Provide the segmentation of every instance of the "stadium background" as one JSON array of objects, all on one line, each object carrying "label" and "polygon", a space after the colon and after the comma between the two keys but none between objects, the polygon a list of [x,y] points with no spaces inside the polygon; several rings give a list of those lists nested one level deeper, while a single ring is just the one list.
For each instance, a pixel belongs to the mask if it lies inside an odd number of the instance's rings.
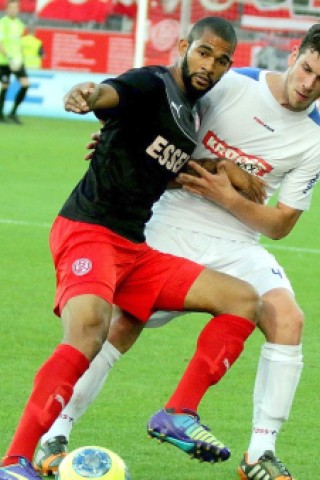
[{"label": "stadium background", "polygon": [[[22,17],[26,24],[37,23],[37,35],[43,42],[46,54],[43,63],[43,68],[48,69],[117,74],[133,66],[137,31],[145,30],[144,56],[139,59],[139,63],[150,64],[169,64],[176,56],[176,41],[181,33],[193,22],[206,15],[220,15],[233,22],[237,30],[239,41],[235,62],[235,66],[254,65],[271,68],[282,68],[285,64],[286,55],[296,40],[310,25],[319,21],[320,15],[320,0],[254,0],[243,2],[231,0],[136,0],[21,0]],[[136,25],[137,12],[143,4],[147,4],[145,24]],[[7,0],[0,0],[0,16],[5,6]]]},{"label": "stadium background", "polygon": [[[61,6],[68,5],[70,9],[54,9],[63,18],[46,18],[33,0],[22,0],[22,17],[26,24],[36,21],[38,34],[44,40],[46,55],[42,71],[30,71],[31,87],[20,114],[35,115],[24,119],[24,126],[6,125],[1,130],[1,143],[0,240],[2,249],[0,276],[1,327],[0,348],[2,391],[0,414],[0,452],[5,452],[31,387],[35,372],[52,351],[61,335],[60,323],[50,314],[54,292],[54,273],[48,246],[48,237],[51,224],[64,199],[87,166],[83,160],[85,143],[94,129],[91,123],[71,121],[76,118],[89,119],[69,114],[69,120],[39,118],[48,115],[59,117],[63,115],[62,92],[82,78],[104,78],[106,73],[115,74],[134,62],[135,22],[137,13],[133,4],[126,7],[132,10],[112,11],[98,20],[93,18],[94,6],[106,8],[100,0],[90,0],[76,4],[56,0]],[[148,417],[167,400],[194,350],[195,340],[206,319],[192,315],[181,318],[159,331],[150,329],[144,333],[135,346],[119,363],[99,397],[74,430],[69,446],[70,450],[85,444],[108,446],[126,460],[133,477],[142,480],[237,480],[236,469],[247,445],[251,429],[252,391],[260,348],[263,340],[259,330],[250,338],[243,354],[228,376],[204,398],[199,412],[204,422],[213,427],[216,436],[226,442],[233,452],[230,461],[214,466],[190,461],[177,449],[147,441],[145,427]],[[320,190],[316,187],[311,210],[302,216],[293,232],[285,239],[275,242],[262,238],[262,242],[274,254],[287,272],[306,317],[303,342],[305,367],[290,417],[279,436],[277,453],[297,479],[310,480],[318,478],[320,469],[319,448],[320,409],[319,378],[320,351],[319,346],[319,247],[320,229],[319,214]],[[310,24],[319,21],[320,8],[319,1],[245,3],[192,0],[184,5],[192,5],[192,20],[204,14],[232,15],[240,41],[235,64],[256,64],[257,58],[269,68],[282,67],[290,47]],[[188,16],[176,0],[162,3],[155,1],[149,3],[146,53],[152,64],[162,55],[165,61],[175,56],[172,30],[177,35],[182,27],[180,15]],[[70,18],[76,11],[87,14],[85,19]],[[216,8],[203,10],[204,3]],[[0,10],[4,8],[4,0],[0,0]]]},{"label": "stadium background", "polygon": [[[76,83],[88,80],[88,72],[91,80],[99,82],[108,75],[117,75],[132,67],[154,64],[170,64],[175,60],[177,52],[176,47],[178,38],[186,32],[191,24],[203,16],[212,15],[221,15],[234,23],[239,41],[234,60],[234,66],[253,66],[280,70],[285,69],[287,56],[293,46],[308,28],[320,20],[320,0],[253,0],[249,1],[219,0],[20,0],[21,16],[27,27],[31,25],[35,28],[36,36],[42,40],[45,53],[41,71],[29,71],[31,86],[19,111],[21,115],[30,115],[63,118],[67,117],[62,105],[63,95]],[[13,79],[6,100],[6,108],[10,108],[14,95],[19,87],[18,82]],[[0,17],[4,12],[7,0],[0,0]],[[94,120],[93,115],[84,118]]]}]

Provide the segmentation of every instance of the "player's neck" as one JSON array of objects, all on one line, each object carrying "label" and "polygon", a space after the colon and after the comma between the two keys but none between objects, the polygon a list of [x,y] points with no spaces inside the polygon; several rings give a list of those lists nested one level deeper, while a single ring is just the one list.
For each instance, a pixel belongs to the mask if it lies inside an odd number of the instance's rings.
[{"label": "player's neck", "polygon": [[181,90],[184,93],[186,93],[186,91],[184,83],[182,77],[182,72],[180,67],[176,65],[172,65],[168,67],[168,68],[171,75],[175,81],[177,85]]},{"label": "player's neck", "polygon": [[286,107],[286,103],[285,88],[286,78],[285,74],[274,72],[268,72],[266,75],[266,81],[270,91],[273,96],[278,103],[285,108],[288,108]]}]

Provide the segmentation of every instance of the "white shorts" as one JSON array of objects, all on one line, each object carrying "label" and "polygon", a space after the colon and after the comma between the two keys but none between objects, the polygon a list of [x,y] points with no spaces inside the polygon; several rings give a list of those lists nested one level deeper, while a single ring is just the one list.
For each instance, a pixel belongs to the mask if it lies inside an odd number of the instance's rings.
[{"label": "white shorts", "polygon": [[[246,281],[254,286],[260,296],[274,288],[285,288],[294,294],[291,284],[282,268],[273,255],[260,245],[233,241],[196,232],[188,231],[162,224],[147,225],[146,233],[147,243],[154,248],[161,251],[190,259],[209,268],[225,273]],[[164,324],[186,312],[176,312],[162,311],[154,313],[145,326],[149,327],[156,327]]]}]

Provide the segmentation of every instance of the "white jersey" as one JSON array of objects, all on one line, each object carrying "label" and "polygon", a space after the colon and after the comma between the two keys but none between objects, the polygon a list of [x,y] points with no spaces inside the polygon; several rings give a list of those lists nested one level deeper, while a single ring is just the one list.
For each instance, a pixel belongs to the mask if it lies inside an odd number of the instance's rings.
[{"label": "white jersey", "polygon": [[[202,121],[198,138],[199,143],[194,153],[193,158],[226,158],[232,160],[246,170],[262,178],[267,184],[268,198],[278,190],[278,201],[290,207],[301,211],[309,209],[313,187],[320,177],[320,115],[315,105],[302,112],[292,112],[282,106],[275,100],[266,83],[266,72],[255,68],[243,68],[230,71],[222,79],[202,100]],[[259,234],[247,226],[224,209],[211,202],[181,190],[172,190],[166,192],[154,207],[154,214],[150,222],[162,223],[191,231],[196,231],[217,237],[254,243],[258,240]]]}]

